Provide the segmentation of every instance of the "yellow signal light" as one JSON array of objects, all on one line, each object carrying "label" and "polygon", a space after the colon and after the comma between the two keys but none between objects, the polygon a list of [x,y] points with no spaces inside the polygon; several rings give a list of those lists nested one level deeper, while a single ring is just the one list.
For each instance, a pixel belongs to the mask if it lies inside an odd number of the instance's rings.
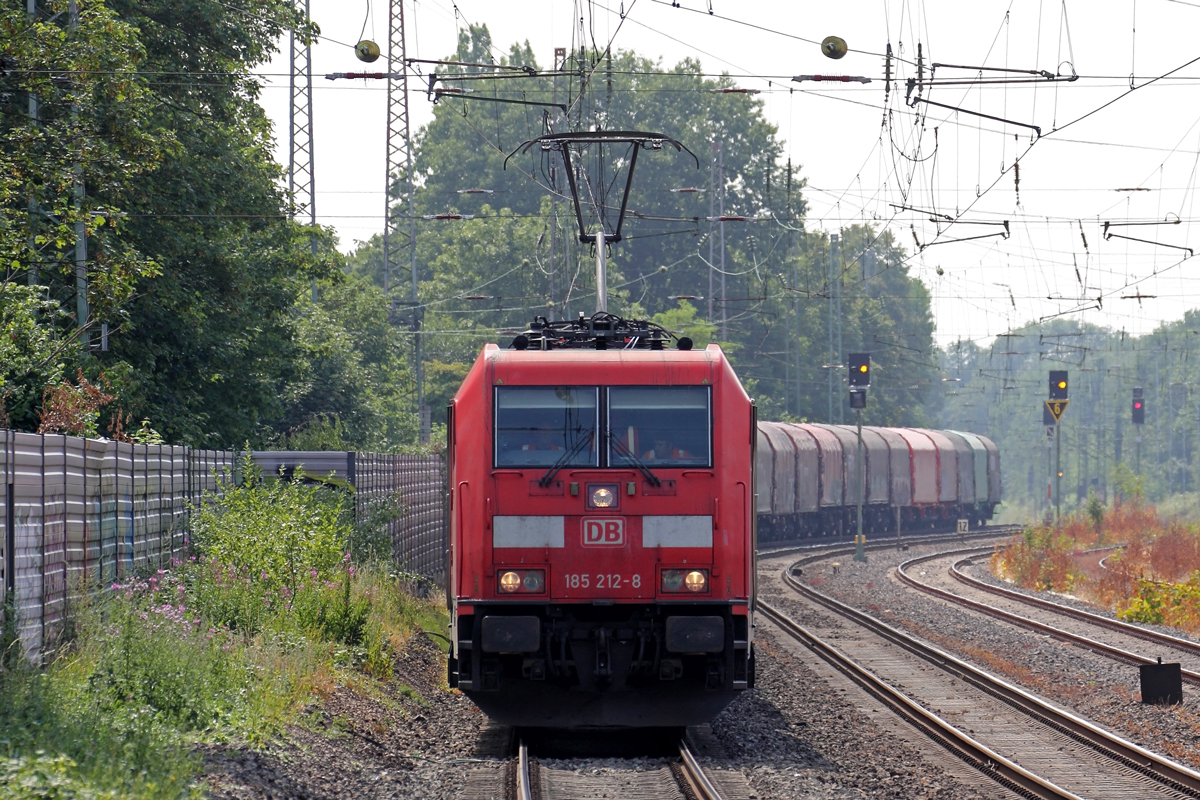
[{"label": "yellow signal light", "polygon": [[868,367],[865,363],[859,367],[859,371],[863,373],[867,373],[868,371]]},{"label": "yellow signal light", "polygon": [[1060,381],[1058,384],[1058,388],[1063,389],[1067,388],[1067,382],[1065,381]]}]

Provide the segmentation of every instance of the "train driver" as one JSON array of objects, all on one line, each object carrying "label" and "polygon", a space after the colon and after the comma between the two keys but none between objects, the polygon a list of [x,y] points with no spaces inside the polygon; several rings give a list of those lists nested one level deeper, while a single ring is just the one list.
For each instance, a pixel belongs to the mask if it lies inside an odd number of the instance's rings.
[{"label": "train driver", "polygon": [[687,459],[692,457],[691,453],[683,449],[677,447],[670,441],[659,437],[655,437],[653,449],[646,451],[642,456],[642,460],[646,462]]}]

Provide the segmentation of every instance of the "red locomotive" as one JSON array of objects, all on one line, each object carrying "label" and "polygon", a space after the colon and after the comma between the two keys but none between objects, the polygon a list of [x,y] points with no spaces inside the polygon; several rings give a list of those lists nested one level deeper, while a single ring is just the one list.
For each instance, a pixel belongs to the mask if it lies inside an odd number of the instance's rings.
[{"label": "red locomotive", "polygon": [[551,727],[683,726],[710,720],[753,682],[752,617],[755,568],[754,406],[719,347],[698,350],[659,327],[598,312],[591,318],[552,323],[540,318],[507,349],[485,346],[448,410],[450,525],[448,598],[453,636],[448,678],[492,718],[504,724]]}]

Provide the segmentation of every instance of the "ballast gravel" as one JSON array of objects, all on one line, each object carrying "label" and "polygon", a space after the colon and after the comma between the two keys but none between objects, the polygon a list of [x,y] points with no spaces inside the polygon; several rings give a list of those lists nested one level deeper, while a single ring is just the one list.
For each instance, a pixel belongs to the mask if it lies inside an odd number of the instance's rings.
[{"label": "ballast gravel", "polygon": [[246,800],[264,798],[401,798],[419,800],[460,797],[470,769],[503,763],[506,739],[496,736],[486,719],[466,697],[445,687],[445,656],[426,637],[412,637],[396,660],[394,678],[377,691],[357,691],[341,685],[311,704],[302,724],[290,725],[283,739],[260,751],[245,747],[216,748],[207,753],[204,779],[210,797]]},{"label": "ballast gravel", "polygon": [[[426,638],[412,638],[396,662],[395,677],[379,692],[339,686],[311,704],[303,724],[291,725],[283,739],[261,750],[235,746],[207,750],[204,785],[210,797],[249,800],[284,798],[464,798],[504,798],[503,779],[510,732],[489,723],[467,698],[446,688],[444,655]],[[750,790],[737,793],[751,800],[785,799],[990,800],[1003,794],[982,794],[964,787],[914,747],[882,730],[812,671],[804,659],[759,628],[758,686],[745,694],[701,732],[697,753],[706,767],[743,774]],[[583,774],[592,769],[658,769],[665,761],[650,757],[627,762],[570,759],[553,762],[554,767]]]},{"label": "ballast gravel", "polygon": [[[1185,684],[1182,706],[1148,706],[1141,703],[1138,667],[1120,663],[1072,645],[977,614],[920,593],[899,583],[891,573],[901,561],[953,547],[915,546],[904,552],[889,550],[871,552],[865,565],[846,558],[833,558],[803,567],[802,579],[819,590],[1006,679],[1148,749],[1196,769],[1200,769],[1200,713],[1194,696],[1195,688]],[[989,572],[987,559],[977,559],[970,574],[1004,585]],[[1072,598],[1068,604],[1112,616]],[[929,565],[909,568],[917,578]],[[1144,655],[1154,658],[1153,645],[1146,643]],[[1043,595],[1056,602],[1064,602],[1062,597]]]},{"label": "ballast gravel", "polygon": [[883,729],[810,668],[806,658],[787,647],[760,623],[756,636],[757,686],[734,702],[711,726],[714,737],[724,750],[723,757],[710,759],[714,766],[742,771],[758,798],[812,798],[816,799],[873,798],[903,800],[979,800],[1010,796],[998,788],[993,793],[966,787],[912,745]]}]

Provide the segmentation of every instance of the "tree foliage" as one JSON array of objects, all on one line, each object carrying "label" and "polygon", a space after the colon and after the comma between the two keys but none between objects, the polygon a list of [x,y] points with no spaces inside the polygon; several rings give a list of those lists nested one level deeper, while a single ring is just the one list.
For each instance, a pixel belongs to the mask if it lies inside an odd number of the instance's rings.
[{"label": "tree foliage", "polygon": [[[903,252],[891,237],[863,224],[841,230],[841,255],[831,277],[828,235],[806,229],[801,169],[786,161],[784,145],[756,97],[720,92],[735,85],[731,77],[705,78],[700,63],[690,58],[670,67],[635,53],[618,51],[608,60],[603,53],[574,53],[558,74],[476,80],[499,72],[490,67],[439,67],[440,85],[470,87],[473,95],[443,95],[415,143],[416,213],[420,216],[448,213],[473,214],[472,221],[418,220],[417,255],[428,371],[426,394],[437,415],[485,341],[505,343],[535,315],[571,317],[595,309],[591,245],[581,245],[562,160],[551,150],[518,147],[548,130],[556,111],[550,103],[570,108],[555,130],[632,130],[664,133],[687,148],[679,153],[671,146],[639,152],[622,238],[609,261],[609,309],[619,314],[655,319],[701,343],[720,341],[760,406],[760,418],[828,419],[831,361],[828,327],[835,284],[841,288],[841,353],[871,351],[879,378],[865,420],[885,424],[924,424],[938,369],[928,293],[902,266]],[[594,231],[596,206],[604,208],[609,232],[615,225],[632,151],[592,147],[577,160],[585,227]],[[453,61],[488,64],[494,47],[486,26],[462,31]],[[379,240],[363,244],[349,261],[352,271],[383,286]],[[850,421],[842,371],[833,379],[834,421]],[[527,43],[510,47],[501,65],[540,67]],[[724,315],[722,311],[721,228],[706,218],[720,213],[758,218],[724,225]],[[714,139],[721,142],[720,168],[711,179],[725,197],[709,191]],[[405,274],[391,280],[396,297],[409,292]],[[868,275],[861,255],[870,250],[873,268]],[[489,190],[487,194],[459,194],[466,189]]]}]

